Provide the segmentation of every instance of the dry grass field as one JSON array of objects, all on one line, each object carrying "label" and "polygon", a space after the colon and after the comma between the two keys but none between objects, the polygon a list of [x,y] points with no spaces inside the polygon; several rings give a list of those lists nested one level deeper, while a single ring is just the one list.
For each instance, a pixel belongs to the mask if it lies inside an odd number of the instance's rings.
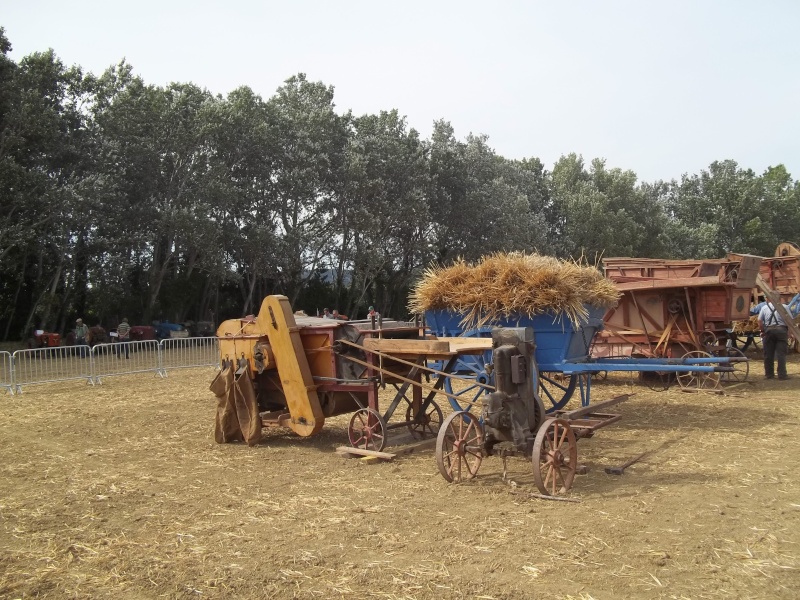
[{"label": "dry grass field", "polygon": [[[592,389],[596,402],[627,391],[637,395],[618,407],[622,421],[579,443],[579,459],[590,471],[577,477],[571,495],[578,503],[531,499],[513,491],[534,490],[530,466],[521,458],[508,461],[516,488],[501,481],[501,459],[487,457],[476,480],[462,485],[447,484],[438,473],[432,451],[400,457],[391,463],[371,464],[337,455],[333,448],[346,443],[346,417],[329,420],[320,436],[309,439],[271,430],[259,446],[217,445],[211,439],[215,401],[208,390],[212,369],[173,372],[165,381],[147,374],[108,379],[96,388],[78,382],[25,388],[24,395],[0,395],[0,598],[480,598],[485,599],[554,598],[797,598],[800,587],[800,358],[791,359],[789,381],[765,381],[754,363],[751,382],[722,395],[654,392],[618,375]],[[652,453],[618,477],[605,474],[603,466],[616,465],[647,449]]]}]

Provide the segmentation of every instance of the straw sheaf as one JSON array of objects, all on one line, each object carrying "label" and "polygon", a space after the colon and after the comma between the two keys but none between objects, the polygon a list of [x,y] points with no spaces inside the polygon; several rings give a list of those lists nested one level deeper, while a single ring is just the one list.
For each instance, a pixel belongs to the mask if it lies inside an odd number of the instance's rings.
[{"label": "straw sheaf", "polygon": [[742,334],[757,333],[760,329],[758,321],[758,316],[751,316],[748,320],[734,321],[733,324],[733,332],[736,334]]},{"label": "straw sheaf", "polygon": [[434,265],[426,269],[410,295],[409,310],[418,313],[435,309],[444,309],[463,314],[462,326],[467,328],[480,327],[507,318],[524,315],[529,317],[546,312],[565,315],[575,323],[585,322],[588,317],[586,305],[605,308],[616,305],[620,294],[613,282],[607,279],[594,267],[574,261],[566,261],[536,254],[512,253],[498,253],[484,257],[473,265],[460,258],[448,267]]}]

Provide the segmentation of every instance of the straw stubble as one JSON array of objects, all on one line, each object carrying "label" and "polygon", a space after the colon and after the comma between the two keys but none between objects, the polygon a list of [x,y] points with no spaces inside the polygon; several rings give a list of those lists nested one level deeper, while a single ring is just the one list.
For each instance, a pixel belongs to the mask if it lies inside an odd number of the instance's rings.
[{"label": "straw stubble", "polygon": [[409,308],[412,312],[421,313],[427,310],[448,310],[465,315],[461,324],[466,328],[481,327],[500,320],[525,315],[529,317],[546,312],[566,316],[575,323],[585,322],[588,317],[587,305],[608,309],[616,304],[620,295],[614,283],[607,279],[594,267],[574,261],[563,261],[553,257],[518,252],[489,254],[472,265],[460,258],[448,267],[433,265],[426,269],[410,295]]}]

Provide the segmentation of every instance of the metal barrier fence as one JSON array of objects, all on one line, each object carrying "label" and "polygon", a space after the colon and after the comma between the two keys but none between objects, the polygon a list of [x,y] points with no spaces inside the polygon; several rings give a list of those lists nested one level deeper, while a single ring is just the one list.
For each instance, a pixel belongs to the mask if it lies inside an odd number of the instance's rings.
[{"label": "metal barrier fence", "polygon": [[93,370],[92,375],[96,383],[101,383],[101,378],[113,376],[126,375],[138,373],[151,372],[162,376],[161,366],[161,348],[158,342],[154,340],[114,343],[107,343],[95,345],[92,349]]},{"label": "metal barrier fence", "polygon": [[86,379],[88,383],[93,383],[92,364],[92,354],[89,346],[70,346],[68,347],[52,347],[37,349],[19,350],[14,352],[12,358],[12,386],[18,392],[22,391],[21,386],[80,379]]},{"label": "metal barrier fence", "polygon": [[91,348],[87,346],[70,346],[23,350],[13,352],[0,352],[0,389],[6,388],[11,394],[22,391],[22,386],[71,380],[84,379],[89,383],[102,383],[103,378],[114,376],[152,372],[163,377],[167,375],[167,370],[219,365],[218,341],[216,337],[169,339],[159,342],[154,340],[99,344]]},{"label": "metal barrier fence", "polygon": [[4,388],[8,390],[9,393],[14,394],[15,389],[13,382],[13,358],[10,352],[4,351],[0,353],[0,388]]},{"label": "metal barrier fence", "polygon": [[195,337],[189,338],[164,339],[160,342],[161,374],[166,376],[166,369],[172,369],[189,368],[205,366],[215,366],[219,364],[219,358],[218,341],[216,337]]}]

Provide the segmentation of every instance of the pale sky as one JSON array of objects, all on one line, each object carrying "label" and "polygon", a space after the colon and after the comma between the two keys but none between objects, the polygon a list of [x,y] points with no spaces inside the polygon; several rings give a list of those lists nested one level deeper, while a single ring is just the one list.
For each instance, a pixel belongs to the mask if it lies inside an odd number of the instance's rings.
[{"label": "pale sky", "polygon": [[13,46],[12,59],[52,47],[63,62],[98,74],[124,57],[147,83],[192,82],[223,95],[244,84],[268,99],[289,76],[304,71],[310,79],[334,86],[337,108],[357,115],[395,109],[427,139],[435,119],[449,120],[462,141],[469,133],[486,134],[497,153],[509,158],[539,157],[549,170],[561,155],[575,151],[586,159],[605,158],[608,166],[634,170],[642,180],[670,179],[707,168],[712,161],[730,158],[760,174],[769,166],[782,163],[800,180],[800,3],[794,0],[749,2],[725,0],[496,2],[411,0],[401,2],[209,0],[178,1],[0,0],[0,22]]}]

